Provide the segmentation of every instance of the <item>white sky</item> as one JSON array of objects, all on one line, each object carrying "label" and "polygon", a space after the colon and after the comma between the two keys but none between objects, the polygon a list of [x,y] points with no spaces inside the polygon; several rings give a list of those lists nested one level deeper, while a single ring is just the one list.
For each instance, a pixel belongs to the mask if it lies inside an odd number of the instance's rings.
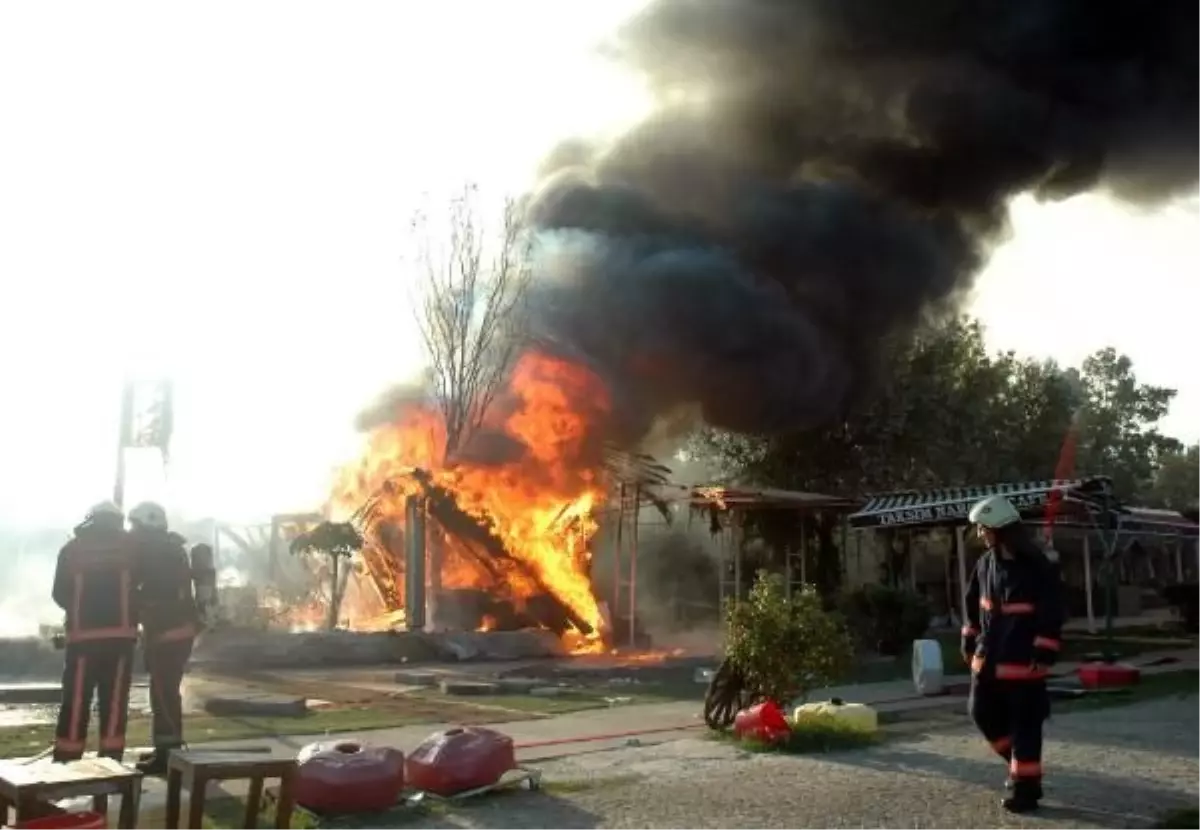
[{"label": "white sky", "polygon": [[[119,383],[124,372],[169,373],[177,382],[177,424],[170,487],[162,492],[153,459],[131,465],[131,496],[157,494],[191,515],[215,513],[233,520],[308,508],[323,498],[331,466],[353,446],[350,417],[375,391],[419,365],[400,263],[407,219],[424,192],[452,190],[470,179],[497,193],[518,191],[541,154],[560,137],[630,120],[645,105],[634,85],[589,56],[590,45],[639,3],[635,0],[548,0],[321,3],[251,3],[0,3],[0,252],[0,370],[5,384],[0,419],[0,523],[68,522],[112,490]],[[1140,377],[1182,389],[1171,428],[1196,438],[1200,392],[1189,349],[1193,279],[1198,267],[1196,205],[1139,218],[1094,197],[1047,208],[1018,204],[1015,239],[983,277],[977,306],[998,345],[1073,361],[1110,342],[1134,356]]]}]

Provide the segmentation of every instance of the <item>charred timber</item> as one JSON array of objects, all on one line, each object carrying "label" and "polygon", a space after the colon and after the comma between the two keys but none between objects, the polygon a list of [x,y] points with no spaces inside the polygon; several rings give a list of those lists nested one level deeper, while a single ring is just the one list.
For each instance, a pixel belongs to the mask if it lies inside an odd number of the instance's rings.
[{"label": "charred timber", "polygon": [[[495,565],[496,561],[505,561],[543,589],[543,594],[530,599],[523,615],[513,611],[506,615],[513,627],[524,627],[526,621],[537,623],[561,635],[572,628],[586,635],[594,632],[593,628],[552,595],[546,586],[526,563],[512,556],[504,544],[487,525],[462,509],[450,491],[434,483],[428,472],[414,468],[409,475],[419,486],[425,499],[428,515],[459,542],[463,550],[467,551],[477,563],[487,571],[497,585],[504,582],[503,572]],[[380,523],[377,531],[383,542],[397,531],[386,523]],[[375,509],[369,506],[364,509],[369,521],[372,515],[378,519]],[[384,493],[394,493],[397,487],[390,483],[385,486]],[[389,550],[396,550],[389,544],[384,545]]]}]

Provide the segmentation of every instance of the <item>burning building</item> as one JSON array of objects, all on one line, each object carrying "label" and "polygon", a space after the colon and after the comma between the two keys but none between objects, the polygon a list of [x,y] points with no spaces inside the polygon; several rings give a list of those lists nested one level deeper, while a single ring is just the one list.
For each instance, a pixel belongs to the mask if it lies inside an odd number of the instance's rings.
[{"label": "burning building", "polygon": [[404,595],[393,562],[408,496],[422,495],[430,506],[442,591],[484,590],[524,614],[537,597],[552,597],[583,647],[599,644],[606,621],[589,579],[589,542],[597,528],[593,512],[606,493],[603,447],[634,449],[665,422],[682,431],[700,422],[728,431],[763,434],[809,429],[827,423],[868,397],[880,350],[935,312],[953,310],[1007,229],[1007,202],[1022,192],[1051,200],[1098,189],[1139,204],[1154,204],[1195,192],[1198,132],[1197,4],[1192,0],[1081,2],[1062,0],[908,4],[887,0],[656,0],[619,32],[610,51],[643,77],[660,102],[645,122],[603,144],[573,141],[552,152],[522,209],[535,240],[528,298],[537,344],[519,357],[476,442],[447,459],[445,427],[433,410],[415,401],[398,406],[336,488],[335,502],[348,510],[370,501],[379,542],[363,559],[388,611]]},{"label": "burning building", "polygon": [[600,648],[607,625],[603,609],[591,586],[589,541],[598,529],[593,509],[605,499],[604,452],[597,452],[591,420],[604,417],[609,407],[606,390],[587,369],[534,350],[521,355],[479,434],[494,447],[503,440],[505,451],[479,458],[468,443],[459,457],[445,459],[444,425],[434,408],[419,402],[402,402],[389,422],[374,429],[361,459],[346,469],[336,487],[335,504],[358,512],[368,531],[368,545],[362,556],[363,576],[378,589],[377,615],[362,614],[356,624],[368,627],[395,623],[406,603],[402,552],[411,519],[407,506],[413,496],[423,501],[429,525],[430,586],[437,602],[470,605],[474,595],[478,621],[469,609],[442,609],[442,613],[482,627],[539,625],[557,630],[577,648]]}]

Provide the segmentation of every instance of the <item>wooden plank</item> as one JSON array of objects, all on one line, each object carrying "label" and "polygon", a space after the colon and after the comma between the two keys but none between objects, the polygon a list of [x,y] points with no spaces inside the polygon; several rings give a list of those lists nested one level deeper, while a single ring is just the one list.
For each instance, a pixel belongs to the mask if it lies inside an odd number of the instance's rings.
[{"label": "wooden plank", "polygon": [[0,779],[15,786],[24,786],[35,783],[46,784],[84,780],[119,779],[140,776],[137,771],[109,758],[94,757],[68,763],[52,763],[48,761],[33,764],[9,761],[0,761]]}]

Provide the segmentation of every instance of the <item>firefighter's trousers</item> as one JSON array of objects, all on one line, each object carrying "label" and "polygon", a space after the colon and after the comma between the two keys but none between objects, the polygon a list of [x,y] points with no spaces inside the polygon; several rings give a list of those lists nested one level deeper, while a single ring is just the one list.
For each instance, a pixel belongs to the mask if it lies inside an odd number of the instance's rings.
[{"label": "firefighter's trousers", "polygon": [[57,723],[53,757],[60,762],[78,760],[84,754],[92,705],[95,700],[99,716],[98,754],[118,760],[122,759],[125,747],[134,646],[133,640],[115,640],[66,645],[62,685],[62,698]]},{"label": "firefighter's trousers", "polygon": [[1043,725],[1049,714],[1049,694],[1044,680],[999,680],[985,676],[975,676],[972,681],[969,705],[972,718],[991,747],[1008,765],[1015,792],[1040,793],[1042,768]]},{"label": "firefighter's trousers", "polygon": [[145,648],[146,668],[150,678],[150,697],[152,712],[152,728],[153,744],[156,750],[167,750],[180,747],[183,743],[183,711],[181,687],[186,667],[192,652],[193,640],[189,638],[147,644]]}]

